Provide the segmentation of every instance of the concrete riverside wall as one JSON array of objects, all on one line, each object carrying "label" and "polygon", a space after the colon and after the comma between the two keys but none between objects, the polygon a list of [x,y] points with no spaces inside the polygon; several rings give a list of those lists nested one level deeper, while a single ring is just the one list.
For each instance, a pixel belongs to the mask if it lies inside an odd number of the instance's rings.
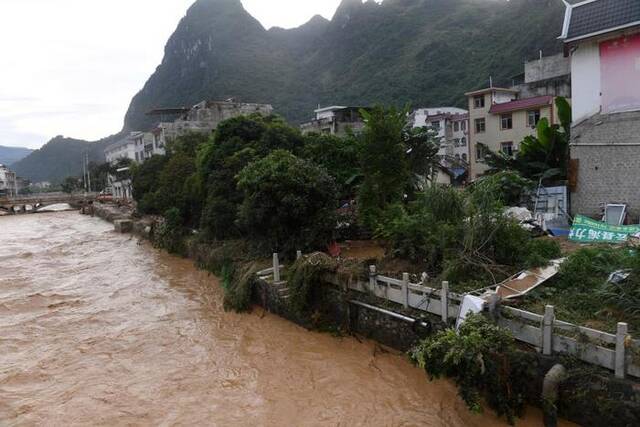
[{"label": "concrete riverside wall", "polygon": [[629,211],[635,223],[640,216],[640,112],[631,112],[594,116],[572,128],[571,158],[579,161],[576,187],[571,194],[571,210],[573,215],[580,214],[593,216],[601,214],[601,203],[624,203],[629,205]]},{"label": "concrete riverside wall", "polygon": [[[334,305],[331,310],[323,309],[325,328],[328,323],[333,322],[333,328],[360,335],[397,350],[405,352],[409,350],[422,339],[446,327],[437,316],[426,316],[410,309],[404,309],[400,304],[392,305],[373,296],[357,296],[352,292],[345,292],[339,278],[327,278],[324,292],[325,298],[322,305]],[[587,427],[599,427],[605,425],[610,427],[640,425],[640,384],[631,380],[621,380],[615,378],[607,372],[590,367],[586,369],[569,370],[570,376],[560,387],[557,407],[559,416]],[[279,287],[267,281],[259,280],[254,291],[254,301],[267,310],[307,328],[313,327],[312,322],[289,312],[286,302],[278,291]],[[556,357],[535,353],[527,378],[521,379],[528,384],[528,395],[527,400],[531,405],[542,406],[541,393],[544,376],[556,363],[563,363]],[[408,322],[397,317],[413,317],[417,322]]]}]

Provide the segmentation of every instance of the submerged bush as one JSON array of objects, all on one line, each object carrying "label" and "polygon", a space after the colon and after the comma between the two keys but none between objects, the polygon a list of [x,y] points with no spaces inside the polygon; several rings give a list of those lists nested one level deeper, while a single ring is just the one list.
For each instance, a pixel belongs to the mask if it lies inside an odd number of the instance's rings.
[{"label": "submerged bush", "polygon": [[429,374],[432,379],[443,377],[451,378],[456,382],[460,395],[470,409],[478,412],[482,410],[481,403],[483,398],[501,416],[505,416],[512,425],[517,417],[523,414],[525,403],[525,394],[527,386],[527,371],[526,354],[517,352],[514,339],[508,331],[495,325],[479,314],[469,315],[461,326],[458,334],[454,329],[448,329],[424,340],[410,353],[412,360]]},{"label": "submerged bush", "polygon": [[323,253],[318,252],[301,258],[294,263],[288,272],[289,305],[292,311],[297,314],[302,314],[307,311],[312,300],[314,288],[320,285],[322,274],[333,271],[337,268],[337,262],[329,256]]},{"label": "submerged bush", "polygon": [[250,310],[252,302],[252,297],[253,287],[256,282],[256,274],[260,269],[257,263],[250,263],[238,265],[229,262],[222,270],[222,283],[224,291],[224,298],[223,302],[225,310],[233,310],[238,312],[242,312]]},{"label": "submerged bush", "polygon": [[153,243],[155,247],[164,249],[173,254],[184,255],[186,251],[185,239],[188,231],[183,225],[183,220],[179,209],[174,207],[164,212],[164,221],[155,228],[153,235]]}]

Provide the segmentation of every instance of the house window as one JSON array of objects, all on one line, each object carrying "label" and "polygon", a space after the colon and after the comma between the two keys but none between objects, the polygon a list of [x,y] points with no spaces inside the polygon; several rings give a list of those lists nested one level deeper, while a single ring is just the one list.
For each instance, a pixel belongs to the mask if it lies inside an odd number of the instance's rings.
[{"label": "house window", "polygon": [[512,114],[502,114],[501,117],[501,130],[505,130],[514,128],[513,127],[513,125]]},{"label": "house window", "polygon": [[467,154],[465,153],[463,153],[462,156],[462,160],[466,162],[468,160],[467,158]]},{"label": "house window", "polygon": [[456,121],[454,123],[454,131],[457,132],[460,130],[460,122]]},{"label": "house window", "polygon": [[481,119],[475,119],[475,125],[476,133],[482,133],[486,131],[486,122],[484,118],[479,118]]},{"label": "house window", "polygon": [[432,128],[436,129],[434,130],[439,130],[440,128],[440,121],[432,121],[430,124]]},{"label": "house window", "polygon": [[532,127],[538,126],[537,125],[540,120],[540,110],[538,109],[536,110],[529,110],[527,113],[527,126]]},{"label": "house window", "polygon": [[460,141],[460,146],[465,147],[466,147],[467,143],[466,137],[462,137]]},{"label": "house window", "polygon": [[483,163],[485,158],[486,153],[485,146],[480,143],[479,142],[476,146],[476,162],[481,163]]},{"label": "house window", "polygon": [[514,149],[513,142],[504,142],[502,143],[501,144],[501,149],[502,153],[510,157],[513,157],[514,153]]},{"label": "house window", "polygon": [[479,96],[474,96],[474,108],[484,108],[485,106],[485,96],[483,95],[477,95]]},{"label": "house window", "polygon": [[462,131],[466,131],[466,121],[467,120],[461,122],[461,129]]}]

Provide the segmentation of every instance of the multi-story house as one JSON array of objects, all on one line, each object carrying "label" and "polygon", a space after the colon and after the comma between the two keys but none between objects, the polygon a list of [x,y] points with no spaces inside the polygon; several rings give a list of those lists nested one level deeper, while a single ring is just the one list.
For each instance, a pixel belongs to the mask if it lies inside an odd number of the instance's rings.
[{"label": "multi-story house", "polygon": [[155,134],[152,132],[134,132],[130,137],[134,140],[135,150],[135,162],[142,163],[154,155],[164,155],[166,154],[164,146],[160,147],[158,145]]},{"label": "multi-story house", "polygon": [[300,126],[301,132],[306,135],[312,133],[321,133],[341,136],[345,136],[350,131],[357,133],[361,131],[364,127],[364,122],[360,113],[361,107],[349,106],[331,106],[329,107],[319,108],[314,111],[316,115],[315,119],[305,123]]},{"label": "multi-story house", "polygon": [[120,159],[127,159],[136,160],[136,152],[135,137],[141,132],[132,132],[121,140],[105,148],[104,152],[107,163],[113,164]]},{"label": "multi-story house", "polygon": [[555,97],[562,96],[568,99],[571,95],[571,78],[569,74],[569,62],[557,56],[543,58],[525,63],[525,74],[510,88],[490,87],[466,93],[469,107],[470,170],[469,177],[473,180],[483,175],[487,169],[485,162],[486,149],[512,156],[516,154],[523,139],[536,133],[536,126],[541,118],[547,118],[552,125],[558,122],[557,113],[555,106]]},{"label": "multi-story house", "polygon": [[6,166],[0,163],[0,197],[11,197],[17,195],[18,191],[17,184],[17,178],[16,173],[11,170]]},{"label": "multi-story house", "polygon": [[599,215],[602,204],[613,202],[627,204],[632,217],[638,219],[640,211],[640,0],[589,0],[567,6],[561,38],[564,42],[566,55],[570,57],[573,91],[572,101],[573,119],[570,152],[569,186],[571,191],[571,209],[574,214]]},{"label": "multi-story house", "polygon": [[[140,153],[136,144],[136,139],[142,132],[133,132],[120,141],[107,147],[104,151],[107,163],[115,166],[119,160],[125,159],[129,159],[133,161],[139,161],[139,157]],[[114,198],[129,200],[132,196],[132,184],[130,179],[120,179],[115,175],[108,175],[108,181]],[[125,172],[127,168],[125,167],[117,172]]]},{"label": "multi-story house", "polygon": [[468,111],[466,110],[454,107],[440,107],[436,108],[423,108],[417,109],[411,114],[410,121],[414,128],[421,127],[429,127],[437,133],[436,137],[439,141],[440,145],[439,155],[448,158],[453,161],[459,161],[468,162],[469,155],[468,134]]}]

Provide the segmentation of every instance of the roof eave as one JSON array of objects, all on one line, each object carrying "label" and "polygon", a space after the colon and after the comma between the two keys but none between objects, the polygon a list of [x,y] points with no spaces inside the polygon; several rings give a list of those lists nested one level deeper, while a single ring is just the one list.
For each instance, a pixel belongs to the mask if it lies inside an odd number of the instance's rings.
[{"label": "roof eave", "polygon": [[480,94],[487,93],[495,91],[518,93],[519,91],[517,90],[505,88],[493,87],[489,87],[491,88],[480,89],[478,90],[465,93],[465,96],[479,95]]},{"label": "roof eave", "polygon": [[563,40],[567,38],[571,19],[572,14],[573,6],[565,0],[562,0],[565,5],[565,14],[562,32],[562,34],[557,38]]},{"label": "roof eave", "polygon": [[636,26],[640,28],[640,21],[635,21],[633,22],[616,27],[606,29],[582,35],[568,39],[564,39],[565,44],[571,43],[595,37],[604,35],[606,34],[628,29]]}]

